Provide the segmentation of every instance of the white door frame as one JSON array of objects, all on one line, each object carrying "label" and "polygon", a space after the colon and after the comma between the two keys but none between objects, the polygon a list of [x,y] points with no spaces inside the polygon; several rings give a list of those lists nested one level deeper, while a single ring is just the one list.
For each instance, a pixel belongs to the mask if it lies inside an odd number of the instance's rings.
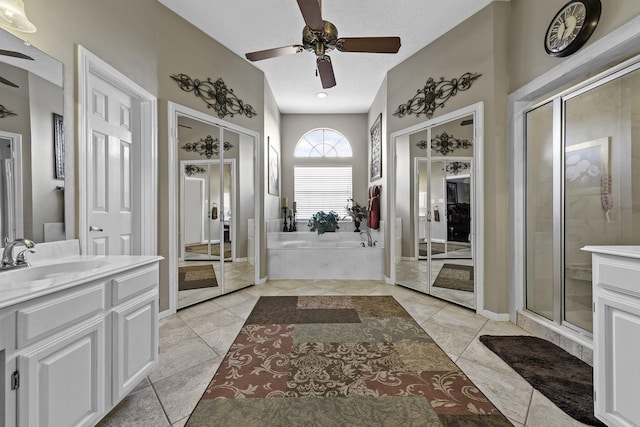
[{"label": "white door frame", "polygon": [[134,231],[139,233],[140,253],[134,255],[157,255],[157,98],[82,46],[79,45],[77,50],[78,60],[78,81],[79,163],[78,190],[79,218],[79,233],[81,254],[89,254],[89,205],[88,170],[91,163],[89,145],[92,139],[90,122],[92,101],[89,86],[90,77],[95,77],[115,87],[130,96],[140,105],[139,114],[134,116],[139,122],[134,124],[133,128],[140,142],[139,164],[135,164],[132,172],[139,175],[136,180],[140,186],[134,190],[139,195],[138,205],[133,208],[139,210],[139,222],[134,225]]},{"label": "white door frame", "polygon": [[[395,189],[396,183],[396,140],[403,137],[407,137],[411,134],[439,125],[469,114],[474,114],[474,124],[473,162],[472,169],[476,171],[475,178],[475,204],[472,214],[474,218],[475,229],[472,233],[472,239],[475,247],[474,262],[477,280],[475,290],[475,311],[493,319],[496,316],[492,313],[486,312],[484,308],[484,185],[483,165],[484,161],[484,102],[479,102],[474,104],[395,132],[390,135],[390,151],[391,161],[389,161],[389,189]],[[396,232],[395,228],[396,206],[396,196],[395,191],[391,190],[389,196],[389,241],[394,243],[389,245],[390,249],[390,281],[395,284],[396,276]]]},{"label": "white door frame", "polygon": [[261,208],[261,176],[262,166],[258,160],[260,134],[191,108],[169,101],[168,106],[168,129],[169,133],[168,156],[169,206],[169,250],[168,254],[169,260],[169,311],[161,313],[163,316],[176,313],[178,297],[178,266],[179,244],[178,238],[179,222],[177,212],[179,206],[178,195],[179,158],[178,153],[178,131],[177,114],[188,117],[248,136],[254,140],[253,154],[254,164],[254,222],[255,226],[254,235],[255,271],[254,284],[260,283],[260,254],[262,225],[259,220]]},{"label": "white door frame", "polygon": [[[31,238],[31,236],[24,236],[23,186],[22,157],[22,134],[0,131],[0,137],[6,138],[11,140],[11,157],[13,160],[13,168],[12,172],[13,176],[13,206],[8,207],[13,213],[10,223],[9,238],[11,240],[22,237]],[[0,246],[4,246],[4,242],[0,242]]]}]

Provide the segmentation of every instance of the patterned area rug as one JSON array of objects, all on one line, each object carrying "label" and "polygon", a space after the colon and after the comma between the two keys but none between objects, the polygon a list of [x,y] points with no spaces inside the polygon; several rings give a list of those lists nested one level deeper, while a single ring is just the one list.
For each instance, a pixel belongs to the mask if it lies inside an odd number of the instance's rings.
[{"label": "patterned area rug", "polygon": [[596,426],[606,426],[594,416],[593,387],[593,370],[591,366],[552,343],[540,338],[529,336],[499,336],[481,335],[479,340],[508,364],[534,387],[566,413],[575,419],[586,424]]},{"label": "patterned area rug", "polygon": [[179,272],[178,284],[179,290],[186,290],[210,287],[217,287],[218,285],[214,270],[212,264],[207,265],[189,266],[179,267]]},{"label": "patterned area rug", "polygon": [[434,282],[433,286],[470,292],[474,292],[474,275],[473,266],[462,265],[445,263],[439,273]]},{"label": "patterned area rug", "polygon": [[289,296],[285,297],[261,297],[257,303],[186,424],[190,427],[205,426],[449,426],[511,426],[511,424],[434,342],[430,337],[391,296]]}]

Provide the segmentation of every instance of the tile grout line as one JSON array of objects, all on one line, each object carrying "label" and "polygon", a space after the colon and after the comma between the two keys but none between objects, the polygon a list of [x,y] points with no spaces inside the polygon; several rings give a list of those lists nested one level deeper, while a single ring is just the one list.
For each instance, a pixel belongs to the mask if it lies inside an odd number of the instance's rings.
[{"label": "tile grout line", "polygon": [[170,427],[173,425],[163,404],[153,382],[151,380],[149,376],[147,376],[147,378],[149,382],[155,396],[165,416]]},{"label": "tile grout line", "polygon": [[530,413],[531,407],[533,400],[533,396],[536,388],[532,387],[531,393],[528,406],[527,405],[527,410],[525,416],[523,426],[526,427],[528,422],[528,418]]}]

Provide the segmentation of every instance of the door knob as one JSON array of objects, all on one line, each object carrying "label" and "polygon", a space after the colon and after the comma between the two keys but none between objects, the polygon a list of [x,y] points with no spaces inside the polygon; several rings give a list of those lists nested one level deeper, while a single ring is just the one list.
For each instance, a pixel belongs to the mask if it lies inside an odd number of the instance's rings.
[{"label": "door knob", "polygon": [[89,231],[95,231],[102,232],[104,231],[103,228],[91,226],[89,227]]}]

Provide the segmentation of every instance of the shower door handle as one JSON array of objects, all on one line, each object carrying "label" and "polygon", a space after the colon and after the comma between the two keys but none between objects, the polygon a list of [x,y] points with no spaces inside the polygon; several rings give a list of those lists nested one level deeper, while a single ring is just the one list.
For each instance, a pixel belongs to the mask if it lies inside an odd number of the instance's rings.
[{"label": "shower door handle", "polygon": [[104,231],[103,228],[93,226],[89,226],[89,231],[95,231],[102,232]]}]

